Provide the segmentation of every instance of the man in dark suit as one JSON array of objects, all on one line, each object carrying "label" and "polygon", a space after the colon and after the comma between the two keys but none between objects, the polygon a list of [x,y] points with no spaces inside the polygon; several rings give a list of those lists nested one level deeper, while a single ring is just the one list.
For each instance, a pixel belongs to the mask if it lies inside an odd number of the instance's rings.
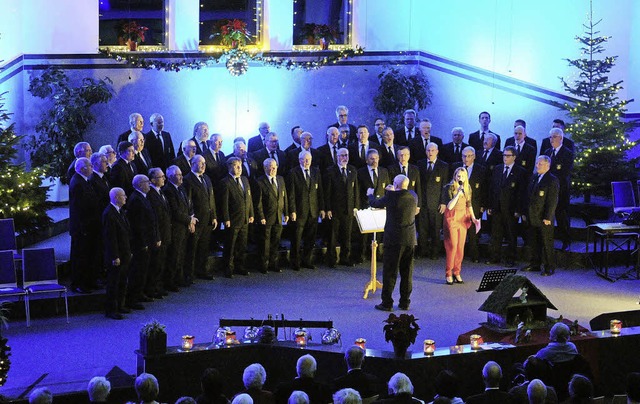
[{"label": "man in dark suit", "polygon": [[420,178],[420,174],[417,166],[409,163],[411,154],[409,148],[405,146],[401,146],[396,153],[397,161],[396,163],[387,167],[388,168],[390,181],[391,180],[400,174],[407,176],[409,180],[408,190],[414,192],[418,197],[418,209],[421,205],[422,194]]},{"label": "man in dark suit", "polygon": [[149,169],[153,167],[153,162],[152,164],[151,158],[148,152],[145,148],[145,143],[144,136],[141,132],[133,131],[129,136],[129,142],[133,144],[134,150],[134,163],[137,172],[143,174],[147,175]]},{"label": "man in dark suit", "polygon": [[125,214],[122,209],[126,201],[126,194],[122,188],[115,187],[109,191],[110,203],[102,214],[102,237],[104,249],[104,260],[107,267],[105,313],[106,317],[118,320],[123,319],[123,313],[129,313],[131,309],[125,308],[126,282],[131,255],[130,239],[131,235],[129,223]]},{"label": "man in dark suit", "polygon": [[300,357],[297,361],[296,368],[297,377],[292,380],[280,383],[275,390],[275,400],[276,404],[286,404],[293,391],[304,391],[308,396],[310,403],[328,403],[332,401],[329,386],[315,380],[315,376],[317,368],[317,363],[314,357],[309,354]]},{"label": "man in dark suit", "polygon": [[170,133],[163,130],[164,128],[164,119],[162,115],[158,113],[153,113],[150,118],[151,130],[144,135],[145,139],[145,148],[149,153],[152,162],[158,167],[165,171],[172,161],[176,156],[174,147]]},{"label": "man in dark suit", "polygon": [[[475,150],[471,145],[462,150],[462,163],[452,165],[450,171],[453,172],[459,167],[465,167],[469,177],[469,185],[472,191],[472,207],[476,218],[481,218],[487,204],[487,196],[489,184],[487,181],[487,172],[485,167],[480,164],[476,164],[476,159]],[[479,262],[479,250],[478,239],[479,235],[474,231],[467,232],[468,240],[466,247],[468,250],[468,255],[473,262]]]},{"label": "man in dark suit", "polygon": [[193,136],[190,140],[193,140],[196,146],[196,154],[203,155],[207,148],[207,141],[209,138],[209,128],[207,122],[199,122],[194,125]]},{"label": "man in dark suit", "polygon": [[[92,154],[90,160],[92,165],[93,171],[88,180],[95,193],[97,199],[98,211],[101,215],[110,202],[109,192],[111,188],[106,175],[108,170],[107,157],[103,154],[99,152]],[[96,271],[96,281],[103,281],[106,273],[106,267],[102,264],[104,263],[103,254],[103,250],[102,231],[96,234],[97,239],[96,242],[98,247],[95,249],[96,255],[93,260],[97,262],[99,267]]]},{"label": "man in dark suit", "polygon": [[524,169],[527,182],[533,173],[536,156],[536,149],[531,145],[526,143],[526,129],[522,126],[519,125],[514,128],[514,144],[512,145],[516,150],[516,164]]},{"label": "man in dark suit", "polygon": [[365,351],[358,346],[354,345],[347,349],[344,356],[348,371],[345,375],[340,376],[333,381],[333,392],[346,388],[350,388],[354,389],[360,393],[362,399],[370,398],[384,392],[383,386],[380,381],[376,376],[363,371],[362,367],[365,357]]},{"label": "man in dark suit", "polygon": [[[575,149],[575,145],[573,141],[568,137],[565,131],[565,122],[560,119],[554,119],[552,124],[552,128],[558,128],[562,130],[563,134],[562,146],[563,146],[574,151]],[[551,147],[550,141],[548,137],[546,137],[542,140],[540,150],[540,154],[544,154],[545,151]]]},{"label": "man in dark suit", "polygon": [[485,135],[485,139],[483,145],[483,149],[482,153],[478,162],[486,167],[488,175],[490,176],[496,166],[502,163],[502,153],[496,146],[496,139],[495,135],[490,133],[490,134]]},{"label": "man in dark suit", "polygon": [[162,188],[168,203],[171,216],[171,244],[167,252],[167,264],[164,275],[164,288],[171,292],[177,292],[180,285],[185,285],[183,271],[185,263],[185,254],[187,247],[187,241],[190,234],[194,233],[197,220],[194,215],[191,201],[183,187],[183,176],[180,168],[174,165],[167,168],[167,175],[168,183]]},{"label": "man in dark suit", "polygon": [[261,175],[258,174],[259,170],[263,165],[264,161],[268,158],[273,158],[276,162],[278,171],[277,175],[283,176],[288,173],[287,160],[285,153],[279,149],[279,138],[277,134],[273,132],[267,134],[265,142],[266,146],[252,154],[258,169],[256,173],[255,178]]},{"label": "man in dark suit", "polygon": [[[323,186],[321,176],[318,168],[312,166],[312,157],[311,152],[304,150],[299,153],[299,164],[290,171],[287,181],[288,200],[291,221],[295,223],[294,232],[291,242],[291,265],[294,270],[299,271],[301,266],[310,269],[315,269],[312,260],[312,254],[316,239],[318,218],[325,219]],[[305,243],[300,257],[300,241]]]},{"label": "man in dark suit", "polygon": [[376,208],[386,208],[386,219],[383,240],[384,245],[383,264],[383,288],[381,296],[382,300],[375,308],[384,311],[393,311],[393,299],[392,295],[399,271],[400,275],[400,289],[399,310],[408,310],[410,306],[410,297],[412,289],[412,278],[414,255],[414,250],[416,243],[416,235],[415,218],[418,212],[418,199],[416,194],[408,190],[410,179],[404,175],[399,175],[394,178],[393,185],[389,185],[383,197],[376,199],[372,188],[366,190],[370,206]]},{"label": "man in dark suit", "polygon": [[98,256],[97,251],[99,247],[100,219],[99,200],[88,180],[93,171],[92,166],[89,159],[82,157],[76,161],[76,174],[72,177],[69,188],[69,233],[71,237],[71,244],[70,257],[72,273],[71,289],[77,293],[90,293],[96,284],[97,275],[95,266],[92,261]]},{"label": "man in dark suit", "polygon": [[[338,127],[339,134],[338,141],[338,148],[348,148],[355,141],[352,141],[350,136],[351,130],[352,125],[345,124]],[[357,128],[356,131],[356,141],[357,139]]]},{"label": "man in dark suit", "polygon": [[241,161],[241,175],[247,178],[252,180],[259,175],[259,167],[257,163],[247,152],[245,142],[242,140],[236,140],[234,143],[233,152],[233,156],[237,158]]},{"label": "man in dark suit", "polygon": [[227,158],[221,149],[223,141],[222,134],[212,134],[209,140],[207,149],[203,155],[206,165],[205,174],[208,176],[215,188],[217,188],[217,184],[219,184],[219,180],[227,174],[226,163]]},{"label": "man in dark suit", "polygon": [[259,134],[255,136],[250,138],[248,142],[247,149],[248,153],[251,154],[265,147],[268,135],[270,131],[270,125],[266,122],[260,122],[258,130],[259,130]]},{"label": "man in dark suit", "polygon": [[[527,135],[526,128],[526,122],[522,119],[517,119],[514,123],[514,130],[517,126],[521,126],[524,130],[524,142],[529,145],[533,147],[534,150],[537,154],[537,143],[536,139],[532,138]],[[514,146],[519,142],[515,137],[509,138],[505,141],[505,146]]]},{"label": "man in dark suit", "polygon": [[286,156],[291,150],[293,150],[300,146],[300,135],[304,132],[302,128],[299,126],[294,126],[291,130],[291,134],[292,142],[284,151]]},{"label": "man in dark suit", "polygon": [[562,242],[562,250],[568,251],[570,244],[570,218],[569,213],[570,199],[571,174],[573,169],[574,159],[573,150],[563,146],[563,139],[564,135],[561,129],[557,128],[552,128],[549,133],[550,147],[543,153],[551,158],[551,164],[550,173],[554,175],[559,181],[559,188],[558,203],[555,214],[558,228],[558,237]]},{"label": "man in dark suit", "polygon": [[108,169],[107,173],[109,172],[111,168],[115,163],[117,159],[117,153],[111,145],[104,145],[100,147],[99,152],[105,155],[107,159]]},{"label": "man in dark suit", "polygon": [[374,126],[375,130],[372,136],[370,136],[370,141],[379,145],[383,144],[383,132],[386,127],[385,122],[382,118],[376,118],[374,122]]},{"label": "man in dark suit", "polygon": [[146,175],[139,174],[134,177],[133,182],[134,191],[129,198],[127,205],[127,215],[131,228],[131,246],[133,255],[127,278],[128,287],[126,297],[126,306],[131,309],[140,310],[145,309],[141,302],[150,302],[154,300],[144,293],[149,268],[151,249],[160,247],[161,243],[156,215],[147,197],[150,187],[150,181]]},{"label": "man in dark suit", "polygon": [[559,185],[558,179],[549,172],[551,165],[551,160],[548,156],[544,155],[538,157],[536,161],[536,174],[530,180],[527,196],[527,215],[522,219],[528,221],[529,231],[529,241],[531,248],[531,258],[530,265],[524,268],[525,271],[539,271],[541,264],[545,265],[540,275],[547,276],[554,274],[556,265],[553,245],[554,221],[556,207],[558,203]]},{"label": "man in dark suit", "polygon": [[392,128],[386,127],[383,131],[383,141],[380,146],[379,161],[379,165],[383,167],[387,167],[397,163],[397,151],[399,148],[394,142],[395,136]]},{"label": "man in dark suit", "polygon": [[218,225],[215,199],[213,185],[209,179],[205,174],[206,164],[204,158],[200,155],[195,155],[191,161],[191,170],[184,178],[184,187],[187,194],[192,202],[194,215],[197,220],[195,227],[195,231],[189,239],[187,250],[186,263],[184,267],[184,284],[189,284],[193,283],[194,272],[200,279],[212,280],[213,276],[207,267],[208,259],[210,252],[210,239],[211,233]]},{"label": "man in dark suit", "polygon": [[128,141],[128,137],[131,132],[136,131],[142,131],[144,127],[144,120],[141,114],[137,113],[132,113],[129,117],[129,121],[130,129],[124,132],[118,136],[116,143],[117,144],[124,141]]},{"label": "man in dark suit", "polygon": [[228,174],[221,181],[219,202],[220,208],[220,221],[225,225],[225,230],[223,258],[226,278],[232,278],[234,273],[246,276],[250,274],[245,268],[245,256],[248,233],[248,227],[254,220],[254,211],[250,184],[247,177],[242,176],[242,161],[236,157],[232,157],[227,160]]},{"label": "man in dark suit", "polygon": [[418,220],[418,254],[424,256],[428,256],[432,259],[436,259],[443,249],[443,244],[440,238],[443,222],[444,205],[440,203],[440,197],[442,192],[443,186],[449,182],[449,167],[447,163],[438,158],[439,152],[437,143],[429,143],[427,146],[426,158],[418,161],[417,165],[420,173],[420,179],[422,194],[422,198]]},{"label": "man in dark suit", "polygon": [[258,250],[258,254],[261,259],[258,267],[263,274],[268,271],[277,272],[282,272],[278,265],[279,245],[283,227],[282,222],[287,223],[289,219],[288,197],[284,178],[277,174],[278,167],[275,159],[267,158],[263,163],[265,175],[259,177],[256,181],[256,185],[253,192],[255,217],[257,223],[256,227]]},{"label": "man in dark suit", "polygon": [[451,132],[452,136],[452,142],[444,144],[443,146],[439,148],[439,158],[445,162],[450,165],[460,162],[462,155],[462,150],[469,145],[463,142],[464,136],[464,130],[460,127],[454,127]]},{"label": "man in dark suit", "polygon": [[480,130],[474,132],[469,135],[469,143],[476,151],[479,155],[483,149],[484,135],[490,133],[494,134],[497,137],[496,146],[499,150],[501,147],[501,140],[499,135],[493,132],[489,129],[489,125],[491,121],[490,113],[484,111],[479,114],[478,118],[480,125]]},{"label": "man in dark suit", "polygon": [[312,166],[320,169],[322,161],[322,157],[316,149],[312,147],[313,137],[311,133],[307,132],[303,132],[300,136],[300,146],[287,152],[287,164],[290,169],[299,166],[299,155],[302,150],[309,151],[312,157]]},{"label": "man in dark suit", "polygon": [[507,267],[512,267],[515,263],[517,243],[517,227],[518,219],[524,212],[524,203],[527,187],[526,175],[523,168],[515,165],[515,148],[511,146],[506,146],[503,155],[503,163],[495,166],[491,181],[488,214],[492,219],[491,244],[491,257],[487,264],[501,263],[503,237],[507,242],[507,250],[505,256]]},{"label": "man in dark suit", "polygon": [[416,111],[412,109],[404,110],[403,118],[404,116],[404,126],[395,131],[395,143],[400,146],[407,146],[409,141],[420,136],[415,125],[416,123]]},{"label": "man in dark suit", "polygon": [[420,135],[410,141],[408,145],[411,152],[411,157],[410,161],[413,165],[418,161],[425,158],[426,154],[426,145],[431,142],[435,143],[438,147],[442,147],[442,140],[438,137],[431,135],[431,122],[427,119],[423,119],[419,125],[419,129]]},{"label": "man in dark suit", "polygon": [[[359,192],[356,167],[348,164],[350,157],[348,149],[343,148],[338,150],[338,164],[328,168],[323,177],[325,197],[325,207],[327,218],[330,222],[330,235],[327,250],[326,264],[331,268],[335,268],[338,258],[336,252],[336,243],[340,243],[340,265],[352,266],[351,243],[353,216],[359,205]],[[358,132],[360,137],[361,130],[359,127]]]},{"label": "man in dark suit", "polygon": [[338,144],[338,140],[340,135],[338,128],[332,126],[326,129],[327,142],[323,145],[317,149],[319,155],[321,156],[322,162],[320,166],[321,172],[324,174],[330,166],[338,164],[338,149],[340,148]]},{"label": "man in dark suit", "polygon": [[156,299],[161,299],[168,294],[164,288],[164,274],[166,266],[166,261],[167,251],[171,244],[171,215],[169,203],[161,188],[165,185],[165,176],[163,172],[160,168],[156,167],[149,170],[150,188],[147,197],[156,216],[158,227],[158,231],[161,242],[159,246],[152,247],[150,251],[150,262],[148,275],[145,287],[145,294]]},{"label": "man in dark suit", "polygon": [[339,105],[336,109],[335,114],[336,114],[337,122],[329,126],[331,126],[339,129],[342,126],[348,125],[349,129],[348,144],[349,145],[357,141],[357,128],[352,124],[348,123],[348,117],[349,111],[347,107],[343,105]]},{"label": "man in dark suit", "polygon": [[500,390],[500,381],[502,378],[502,371],[499,364],[493,361],[488,361],[483,368],[483,379],[485,386],[485,391],[482,393],[468,397],[466,403],[469,404],[482,404],[486,403],[497,404],[508,404],[512,402],[511,396],[506,392]]},{"label": "man in dark suit", "polygon": [[374,149],[379,151],[379,147],[377,144],[369,142],[369,133],[368,129],[364,124],[357,127],[357,133],[358,141],[349,146],[348,150],[350,159],[349,164],[358,169],[367,165],[367,154],[369,150]]},{"label": "man in dark suit", "polygon": [[180,149],[181,153],[172,161],[172,165],[178,166],[183,173],[187,173],[191,171],[191,163],[193,156],[195,156],[197,149],[195,141],[191,139],[182,141]]},{"label": "man in dark suit", "polygon": [[74,153],[75,159],[71,163],[67,171],[66,178],[67,183],[71,181],[71,179],[76,172],[75,167],[78,159],[82,157],[90,158],[92,154],[92,148],[88,142],[80,142],[75,145],[74,149]]},{"label": "man in dark suit", "polygon": [[133,162],[135,154],[133,145],[129,141],[125,141],[118,144],[118,153],[119,157],[118,159],[111,169],[109,175],[109,182],[112,187],[118,187],[124,189],[128,196],[133,192],[132,180],[137,173],[137,171]]}]

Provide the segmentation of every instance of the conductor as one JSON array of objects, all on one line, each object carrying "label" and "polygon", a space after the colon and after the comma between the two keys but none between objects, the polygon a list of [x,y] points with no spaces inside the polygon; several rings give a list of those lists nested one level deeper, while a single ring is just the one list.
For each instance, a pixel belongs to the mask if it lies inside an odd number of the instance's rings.
[{"label": "conductor", "polygon": [[386,208],[386,220],[383,239],[384,246],[383,263],[383,275],[382,302],[374,307],[383,311],[393,311],[393,301],[392,294],[396,283],[398,272],[400,273],[400,296],[398,308],[402,310],[408,310],[410,306],[410,296],[412,289],[412,279],[414,252],[416,241],[415,217],[417,213],[417,195],[413,192],[408,190],[409,178],[402,174],[395,177],[393,183],[387,186],[384,197],[376,199],[372,188],[366,190],[370,206],[376,208]]}]

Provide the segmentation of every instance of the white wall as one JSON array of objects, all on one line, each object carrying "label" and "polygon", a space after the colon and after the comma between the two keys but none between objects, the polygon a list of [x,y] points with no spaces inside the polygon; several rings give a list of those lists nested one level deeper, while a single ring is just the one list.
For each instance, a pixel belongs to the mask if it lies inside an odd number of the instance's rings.
[{"label": "white wall", "polygon": [[2,10],[2,21],[0,25],[0,66],[2,66],[23,53],[22,16],[24,3],[18,0],[0,0],[0,10]]}]

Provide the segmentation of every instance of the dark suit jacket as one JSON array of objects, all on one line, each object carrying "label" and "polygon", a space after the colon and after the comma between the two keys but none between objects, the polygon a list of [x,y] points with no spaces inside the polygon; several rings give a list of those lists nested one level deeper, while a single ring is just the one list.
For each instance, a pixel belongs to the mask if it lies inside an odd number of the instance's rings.
[{"label": "dark suit jacket", "polygon": [[109,193],[111,187],[110,186],[106,173],[101,177],[94,171],[89,178],[89,182],[91,185],[98,199],[98,212],[104,212],[104,210],[110,202]]},{"label": "dark suit jacket", "polygon": [[114,206],[109,204],[102,213],[102,231],[104,250],[104,258],[106,266],[110,266],[113,260],[119,258],[123,266],[129,263],[131,256],[131,251],[130,238],[131,236],[129,223],[123,211],[118,212]]},{"label": "dark suit jacket", "polygon": [[113,148],[117,150],[117,146],[120,142],[124,141],[128,141],[128,136],[132,133],[131,129],[128,129],[128,130],[119,135],[116,142]]},{"label": "dark suit jacket", "polygon": [[422,401],[414,397],[410,394],[406,393],[401,394],[390,396],[386,398],[377,400],[372,403],[375,404],[418,404],[422,403]]},{"label": "dark suit jacket", "polygon": [[440,159],[437,159],[431,172],[428,172],[427,158],[420,160],[417,164],[421,177],[422,203],[421,208],[427,208],[431,210],[438,209],[440,202],[440,198],[443,186],[449,182],[449,167],[447,163]]},{"label": "dark suit jacket", "polygon": [[[530,145],[535,149],[533,150],[537,152],[537,143],[536,139],[532,138],[533,137],[526,136],[524,140],[526,144]],[[510,146],[514,146],[515,148],[515,140],[513,136],[508,138],[507,138],[505,142],[505,147]]]},{"label": "dark suit jacket", "polygon": [[[349,153],[349,164],[353,166],[357,169],[363,167],[367,165],[366,158],[366,151],[365,154],[365,159],[363,160],[360,155],[360,147],[361,147],[360,143],[356,142],[348,147]],[[377,144],[369,142],[367,151],[371,149],[379,150],[377,151],[380,152],[380,148]]]},{"label": "dark suit jacket", "polygon": [[91,184],[80,175],[76,173],[71,180],[69,188],[69,232],[72,237],[81,237],[85,236],[94,237],[100,230],[100,220],[99,200]]},{"label": "dark suit jacket", "polygon": [[388,146],[384,145],[380,146],[379,162],[379,166],[383,167],[387,167],[397,162],[396,154],[399,147],[394,143],[392,146],[392,153],[389,153]]},{"label": "dark suit jacket", "polygon": [[559,181],[560,192],[565,193],[569,190],[571,182],[571,174],[573,170],[574,156],[572,149],[562,146],[555,157],[551,158],[553,151],[552,147],[548,149],[542,154],[549,156],[551,159],[550,173],[557,177]]},{"label": "dark suit jacket", "polygon": [[167,199],[164,195],[164,190],[162,195],[151,185],[150,190],[147,194],[147,198],[156,216],[158,227],[159,236],[163,246],[167,247],[171,241],[171,216],[170,207]]},{"label": "dark suit jacket", "polygon": [[259,133],[258,135],[252,137],[248,140],[247,147],[247,152],[249,153],[253,153],[265,147],[262,137]]},{"label": "dark suit jacket", "polygon": [[415,221],[416,211],[418,204],[418,198],[414,192],[407,190],[401,190],[399,191],[387,191],[383,197],[377,199],[373,196],[369,196],[369,205],[375,208],[386,208],[386,220],[384,230],[383,243],[387,246],[395,245],[412,246],[416,245],[416,232]]},{"label": "dark suit jacket", "polygon": [[[303,149],[299,146],[293,149],[286,153],[287,157],[287,162],[289,169],[292,169],[299,166],[299,154]],[[322,157],[315,148],[311,148],[310,150],[312,158],[311,166],[320,168],[322,163]]]},{"label": "dark suit jacket", "polygon": [[287,191],[284,178],[280,176],[276,176],[277,188],[277,192],[269,181],[269,179],[265,174],[256,180],[253,190],[254,209],[255,215],[255,221],[259,222],[264,219],[269,226],[281,223],[283,215],[289,216]]},{"label": "dark suit jacket", "polygon": [[[269,152],[265,146],[263,148],[255,152],[252,156],[255,161],[257,165],[257,169],[260,173],[252,177],[257,178],[264,174],[264,169],[263,164],[266,159],[271,157]],[[277,158],[278,166],[277,175],[283,176],[288,173],[288,163],[286,155],[282,150],[278,149],[275,153]]]},{"label": "dark suit jacket", "polygon": [[360,369],[351,369],[348,373],[335,379],[333,383],[332,391],[334,392],[346,388],[352,388],[359,392],[361,397],[364,398],[372,397],[384,392],[383,386],[378,378],[374,375],[365,372]]},{"label": "dark suit jacket", "polygon": [[214,186],[214,188],[218,189],[219,182],[221,178],[228,174],[228,170],[226,164],[227,159],[223,152],[219,150],[218,155],[219,161],[216,161],[212,152],[211,149],[207,149],[203,155],[206,164],[205,173],[209,178]]},{"label": "dark suit jacket", "polygon": [[[490,185],[488,179],[486,167],[477,163],[477,158],[473,165],[471,175],[469,179],[469,184],[472,191],[472,206],[476,218],[480,218],[482,215],[479,208],[482,208],[488,207],[488,193]],[[452,174],[458,167],[463,167],[462,163],[452,165],[451,170]]]},{"label": "dark suit jacket", "polygon": [[165,145],[157,138],[154,132],[151,130],[144,134],[145,142],[145,148],[149,153],[151,160],[155,166],[160,167],[164,172],[176,156],[174,147],[170,133],[165,131],[161,131],[161,136]]},{"label": "dark suit jacket", "polygon": [[[258,166],[257,162],[251,157],[247,155],[242,163],[242,173],[241,175],[247,178],[252,179],[256,178],[264,173],[263,168]],[[247,164],[249,168],[249,171],[247,171]],[[228,175],[228,170],[227,173]]]},{"label": "dark suit jacket", "polygon": [[353,209],[360,207],[360,191],[358,185],[357,169],[351,165],[347,165],[346,169],[347,177],[346,181],[343,180],[343,176],[339,166],[333,164],[323,176],[324,184],[325,206],[325,211],[331,211],[332,215],[344,219],[351,217],[353,214]]},{"label": "dark suit jacket", "polygon": [[66,179],[67,183],[69,183],[76,172],[75,169],[75,165],[78,159],[77,158],[73,158],[75,159],[73,160],[68,168],[66,175]]},{"label": "dark suit jacket", "polygon": [[494,147],[491,153],[486,160],[482,158],[484,153],[484,149],[481,154],[477,156],[475,161],[483,165],[487,168],[487,175],[491,176],[495,167],[503,162],[502,151],[501,151]]},{"label": "dark suit jacket", "polygon": [[466,404],[500,404],[504,403],[509,404],[512,402],[512,397],[506,392],[498,390],[487,390],[480,394],[474,395],[467,398]]},{"label": "dark suit jacket", "polygon": [[538,175],[532,175],[528,190],[527,206],[528,206],[527,218],[531,226],[539,227],[543,225],[543,220],[549,220],[553,222],[555,215],[555,210],[558,202],[559,182],[557,178],[548,171],[538,183]]},{"label": "dark suit jacket", "polygon": [[507,178],[503,181],[504,163],[495,167],[491,178],[490,199],[489,208],[496,214],[501,212],[511,214],[517,213],[526,214],[525,209],[525,202],[528,183],[526,179],[526,174],[523,168],[514,164]]},{"label": "dark suit jacket", "polygon": [[[196,154],[203,155],[204,153],[208,148],[208,146],[203,149],[201,142],[194,136],[189,140],[193,140],[195,142],[197,150],[196,149]],[[205,143],[208,143],[206,140]]]},{"label": "dark suit jacket", "polygon": [[374,186],[371,176],[369,167],[365,166],[357,170],[358,174],[358,183],[360,190],[360,204],[359,209],[364,209],[369,207],[366,193],[369,188],[374,188],[374,196],[377,198],[384,196],[385,188],[390,182],[389,173],[387,169],[379,166],[377,170],[378,180],[377,186]]},{"label": "dark suit jacket", "polygon": [[438,158],[443,160],[450,165],[456,163],[461,162],[462,155],[462,151],[465,147],[470,146],[466,143],[462,142],[459,148],[459,151],[456,155],[453,141],[443,145],[439,150]]},{"label": "dark suit jacket", "polygon": [[184,154],[180,154],[172,161],[171,165],[175,165],[179,167],[184,177],[185,176],[191,171],[191,169],[190,164],[186,157],[185,158]]},{"label": "dark suit jacket", "polygon": [[248,225],[250,217],[254,217],[254,211],[251,190],[248,178],[241,176],[239,177],[243,185],[243,190],[239,187],[235,180],[231,175],[227,175],[222,179],[220,189],[220,199],[218,202],[220,206],[220,222],[230,221],[231,228],[239,228]]},{"label": "dark suit jacket", "polygon": [[[424,138],[422,136],[418,136],[418,137],[411,140],[408,144],[410,151],[410,162],[414,164],[418,161],[422,159],[426,158],[426,151],[424,142]],[[440,149],[443,145],[441,139],[435,136],[431,135],[427,142],[431,142],[437,144]]]},{"label": "dark suit jacket", "polygon": [[[407,146],[409,141],[407,138],[406,132],[405,130],[405,126],[403,126],[397,130],[394,131],[394,144],[402,146]],[[416,137],[421,137],[420,132],[418,127],[414,126],[412,134],[412,139]]]},{"label": "dark suit jacket", "polygon": [[302,169],[299,166],[292,168],[287,179],[287,187],[289,210],[291,213],[295,212],[298,220],[309,217],[316,218],[319,216],[319,212],[324,209],[324,197],[323,186],[319,169],[315,167],[310,167],[310,185],[307,186]]},{"label": "dark suit jacket", "polygon": [[[422,202],[422,191],[420,178],[420,174],[417,166],[409,163],[407,171],[407,175],[410,181],[408,190],[414,191],[418,198],[418,206],[421,206]],[[392,184],[397,175],[401,174],[401,171],[399,163],[397,163],[387,167],[389,174],[389,180]]]},{"label": "dark suit jacket", "polygon": [[155,213],[148,199],[143,196],[139,191],[134,191],[127,201],[127,215],[131,228],[131,243],[134,251],[139,250],[145,247],[150,247],[158,241],[160,241],[160,235],[158,231],[158,225]]},{"label": "dark suit jacket", "polygon": [[211,224],[212,220],[217,218],[215,198],[212,184],[208,177],[204,174],[202,177],[205,183],[203,184],[193,172],[189,172],[183,179],[183,185],[188,196],[192,203],[194,215],[199,221],[197,226],[208,226]]},{"label": "dark suit jacket", "polygon": [[162,188],[169,206],[171,217],[173,236],[180,230],[187,231],[187,228],[191,221],[191,216],[193,212],[192,206],[186,192],[182,186],[177,187],[169,182]]},{"label": "dark suit jacket", "polygon": [[[575,145],[573,140],[569,138],[565,135],[563,138],[563,141],[562,146],[570,149],[575,152]],[[540,150],[540,154],[544,154],[544,150],[545,151],[551,147],[550,141],[548,137],[546,137],[542,140]]]},{"label": "dark suit jacket", "polygon": [[[479,130],[470,134],[468,139],[470,145],[476,150],[476,153],[481,153],[483,149],[483,143],[480,139],[480,132]],[[486,133],[494,134],[497,138],[495,147],[501,150],[501,139],[499,135],[490,130]],[[505,147],[509,144],[505,143]]]},{"label": "dark suit jacket", "polygon": [[286,404],[292,392],[298,390],[307,393],[311,404],[325,404],[332,401],[329,387],[322,383],[318,382],[311,378],[304,377],[300,378],[298,377],[290,381],[280,383],[275,391],[276,399],[276,404]]},{"label": "dark suit jacket", "polygon": [[525,142],[524,146],[518,155],[517,155],[515,164],[525,169],[526,179],[530,178],[532,174],[535,167],[536,153],[536,149],[530,145]]},{"label": "dark suit jacket", "polygon": [[[353,143],[358,141],[357,132],[357,127],[351,124],[348,124],[350,130],[349,139],[349,144]],[[336,123],[332,124],[327,127],[334,127],[339,129],[340,125],[337,121]]]},{"label": "dark suit jacket", "polygon": [[135,157],[133,162],[136,168],[137,174],[143,174],[148,176],[148,172],[150,168],[155,167],[155,166],[148,151],[144,148],[141,153],[146,161],[142,160],[139,153],[135,153]]},{"label": "dark suit jacket", "polygon": [[[333,147],[327,143],[316,149],[321,159],[320,170],[323,175],[329,167],[336,164],[333,159]],[[340,148],[338,145],[337,149]],[[336,151],[336,157],[337,155],[337,150]]]},{"label": "dark suit jacket", "polygon": [[133,191],[132,181],[134,177],[137,173],[135,166],[132,161],[130,164],[121,158],[119,158],[116,162],[112,167],[110,171],[109,181],[112,188],[115,187],[119,187],[123,189],[129,197]]}]

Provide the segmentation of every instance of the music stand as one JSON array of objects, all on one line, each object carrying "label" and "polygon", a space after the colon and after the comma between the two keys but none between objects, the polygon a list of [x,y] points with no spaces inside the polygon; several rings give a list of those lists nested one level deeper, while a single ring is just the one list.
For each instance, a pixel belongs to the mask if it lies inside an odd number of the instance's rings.
[{"label": "music stand", "polygon": [[378,288],[382,289],[382,283],[377,280],[377,248],[378,244],[376,238],[376,232],[383,232],[386,219],[386,209],[377,209],[367,208],[369,209],[357,210],[355,213],[356,219],[362,234],[373,233],[373,239],[371,245],[371,260],[370,279],[365,286],[363,298],[367,299],[370,292],[374,293]]},{"label": "music stand", "polygon": [[493,270],[485,272],[477,290],[477,292],[491,291],[495,289],[498,284],[508,275],[515,274],[518,269],[501,269],[499,270]]}]

